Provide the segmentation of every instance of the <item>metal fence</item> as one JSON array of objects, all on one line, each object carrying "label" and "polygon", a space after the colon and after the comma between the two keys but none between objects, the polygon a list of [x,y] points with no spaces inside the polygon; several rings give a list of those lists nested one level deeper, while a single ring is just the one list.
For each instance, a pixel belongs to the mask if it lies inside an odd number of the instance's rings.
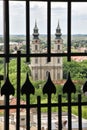
[{"label": "metal fence", "polygon": [[[82,130],[82,106],[86,106],[87,104],[87,102],[83,102],[81,101],[82,97],[80,93],[78,96],[78,101],[76,102],[72,102],[71,95],[71,94],[76,92],[76,90],[75,86],[70,77],[70,74],[68,74],[68,78],[66,82],[63,87],[63,93],[67,93],[67,97],[68,101],[66,102],[62,102],[62,95],[58,95],[58,102],[56,103],[52,103],[51,100],[52,97],[51,97],[53,93],[56,94],[56,90],[55,86],[51,80],[50,76],[50,72],[48,78],[48,79],[42,90],[43,94],[48,94],[47,103],[41,103],[41,98],[39,95],[37,98],[37,104],[30,104],[30,96],[31,94],[35,94],[35,89],[31,82],[30,82],[28,74],[26,74],[26,80],[23,86],[20,85],[21,78],[20,73],[21,75],[21,58],[25,57],[26,58],[26,62],[30,62],[30,58],[33,57],[47,57],[48,59],[48,63],[51,59],[51,57],[55,57],[56,56],[60,57],[60,56],[64,57],[68,57],[67,58],[69,62],[71,60],[71,56],[87,56],[87,53],[72,53],[71,50],[71,3],[74,2],[85,2],[87,1],[75,0],[61,0],[62,3],[63,2],[67,2],[67,10],[68,18],[67,23],[68,27],[67,32],[68,30],[67,41],[67,53],[51,53],[51,2],[60,2],[61,1],[56,0],[44,0],[44,2],[46,1],[47,3],[47,18],[48,16],[47,25],[47,53],[45,54],[31,54],[30,51],[30,16],[29,18],[30,12],[29,13],[30,5],[29,0],[25,0],[26,4],[26,54],[21,54],[21,52],[19,51],[15,54],[10,54],[9,49],[9,0],[3,0],[4,10],[4,49],[5,49],[3,54],[0,54],[0,57],[5,58],[6,75],[4,84],[1,88],[1,95],[5,95],[5,105],[1,105],[0,108],[1,110],[2,108],[5,112],[4,123],[4,130],[9,130],[9,113],[10,109],[16,109],[16,130],[20,130],[20,109],[22,108],[26,109],[26,130],[29,130],[30,128],[30,109],[33,108],[37,108],[37,129],[40,130],[41,128],[41,109],[43,108],[47,108],[48,126],[47,125],[48,130],[51,130],[52,128],[52,109],[53,107],[57,107],[58,109],[58,130],[62,130],[62,107],[67,107],[68,111],[68,130],[72,130],[72,108],[73,106],[77,106],[78,108],[78,129],[81,130]],[[17,60],[17,104],[15,105],[10,105],[9,103],[9,99],[10,95],[14,95],[15,93],[14,87],[11,83],[9,79],[9,62],[10,58],[16,58]],[[26,96],[26,104],[20,104],[20,94],[25,94]],[[87,83],[85,83],[83,87],[83,92],[86,92],[87,90]],[[32,1],[34,0],[30,0]],[[42,0],[38,0],[40,1]]]},{"label": "metal fence", "polygon": [[[48,78],[48,79],[44,86],[43,87],[43,91],[42,89],[43,94],[48,94],[47,103],[41,103],[41,97],[39,96],[37,96],[37,103],[35,104],[31,104],[30,101],[30,96],[31,94],[35,94],[35,89],[31,82],[30,82],[28,74],[26,74],[26,80],[20,90],[20,54],[18,51],[17,57],[18,61],[17,59],[17,104],[15,105],[10,105],[9,103],[9,99],[10,95],[14,95],[15,93],[14,87],[11,83],[9,79],[8,73],[6,79],[6,80],[4,84],[1,89],[1,95],[5,95],[5,105],[0,106],[0,110],[1,109],[5,110],[5,123],[4,121],[5,130],[9,130],[9,113],[10,109],[16,109],[16,129],[19,130],[20,128],[20,109],[26,109],[26,129],[29,130],[30,128],[30,109],[32,108],[36,108],[37,112],[37,129],[40,130],[42,128],[41,125],[41,109],[43,108],[47,108],[47,113],[48,123],[48,127],[47,125],[48,130],[51,130],[52,128],[52,109],[53,107],[57,107],[58,109],[58,129],[61,130],[62,130],[62,109],[64,106],[67,107],[68,119],[68,130],[71,130],[72,128],[72,108],[73,106],[77,106],[78,108],[78,129],[81,130],[82,130],[82,106],[86,106],[87,104],[87,102],[83,102],[81,101],[82,99],[81,94],[78,94],[78,101],[76,102],[72,102],[71,94],[76,92],[76,88],[74,84],[71,79],[70,74],[68,74],[68,78],[64,85],[63,86],[63,93],[66,93],[67,95],[67,102],[62,102],[62,95],[58,95],[58,102],[53,104],[51,99],[52,94],[56,94],[56,88],[52,81],[50,77],[50,72]],[[20,94],[25,94],[26,96],[26,104],[20,104]],[[86,82],[83,87],[83,91],[84,93],[87,92],[87,82]]]}]

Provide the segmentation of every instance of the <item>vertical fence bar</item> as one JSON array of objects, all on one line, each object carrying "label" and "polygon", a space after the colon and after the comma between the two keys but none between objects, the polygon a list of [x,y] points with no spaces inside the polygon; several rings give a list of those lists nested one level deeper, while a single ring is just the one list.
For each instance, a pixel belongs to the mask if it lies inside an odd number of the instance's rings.
[{"label": "vertical fence bar", "polygon": [[5,117],[4,130],[9,130],[9,95],[5,95],[5,103],[6,107],[5,112]]},{"label": "vertical fence bar", "polygon": [[41,130],[41,97],[39,95],[37,98],[37,105],[38,103],[37,112],[37,116],[38,126],[38,130]]},{"label": "vertical fence bar", "polygon": [[48,34],[47,41],[47,52],[48,54],[47,61],[50,62],[50,58],[51,48],[51,1],[49,0],[47,2],[47,36]]},{"label": "vertical fence bar", "polygon": [[67,24],[68,30],[68,37],[67,35],[68,39],[68,42],[67,40],[68,46],[67,50],[68,52],[68,57],[67,57],[69,62],[70,60],[71,62],[71,1],[68,1],[68,20]]},{"label": "vertical fence bar", "polygon": [[82,115],[81,102],[81,94],[79,94],[78,97],[78,126],[79,130],[82,130]]},{"label": "vertical fence bar", "polygon": [[[4,59],[4,78],[6,78],[6,63],[10,62],[9,61],[9,56],[8,58],[9,50],[9,1],[8,0],[4,0],[3,3],[3,7],[4,11],[3,9],[4,15],[4,52],[6,55],[6,57]],[[5,117],[4,130],[9,130],[9,96],[7,97],[6,95],[4,99],[5,99],[5,104],[7,108],[5,110],[5,116],[4,114]]]},{"label": "vertical fence bar", "polygon": [[26,130],[30,130],[30,104],[31,106],[30,101],[30,94],[34,94],[34,88],[29,79],[28,74],[27,72],[27,75],[25,83],[23,85],[21,90],[22,94],[26,94]]},{"label": "vertical fence bar", "polygon": [[68,96],[68,130],[72,130],[72,123],[71,120],[72,122],[71,109],[71,93],[69,93]]},{"label": "vertical fence bar", "polygon": [[21,68],[21,62],[20,55],[20,51],[18,51],[17,54],[17,106],[16,119],[16,130],[20,130],[20,76],[21,70],[20,72]]},{"label": "vertical fence bar", "polygon": [[58,126],[59,124],[58,129],[58,130],[62,130],[62,111],[61,107],[62,109],[61,104],[61,95],[59,95],[58,98],[58,107],[59,105],[58,110]]},{"label": "vertical fence bar", "polygon": [[48,95],[48,130],[51,130],[52,126],[51,121],[51,95]]},{"label": "vertical fence bar", "polygon": [[29,0],[26,0],[26,51],[27,55],[26,62],[30,62],[30,58],[29,58],[28,54],[30,54],[30,4]]},{"label": "vertical fence bar", "polygon": [[3,10],[4,14],[4,48],[6,56],[5,58],[5,62],[8,63],[9,61],[9,55],[8,57],[9,53],[9,0],[5,0],[3,1],[4,7],[4,12]]},{"label": "vertical fence bar", "polygon": [[26,104],[27,102],[26,106],[27,104],[26,117],[26,130],[30,130],[30,95],[26,95]]}]

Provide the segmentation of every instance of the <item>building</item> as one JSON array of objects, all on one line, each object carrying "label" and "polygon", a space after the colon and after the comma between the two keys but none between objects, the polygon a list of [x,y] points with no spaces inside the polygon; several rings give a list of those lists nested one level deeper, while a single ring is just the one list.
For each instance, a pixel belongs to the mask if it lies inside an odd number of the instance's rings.
[{"label": "building", "polygon": [[87,60],[87,57],[85,56],[74,56],[70,57],[73,58],[71,59],[77,62],[81,62],[85,60]]},{"label": "building", "polygon": [[[50,72],[51,76],[52,81],[53,80],[57,80],[62,79],[63,75],[62,62],[62,57],[53,57],[51,58],[51,62],[47,62],[47,58],[45,57],[35,57],[31,59],[30,69],[31,67],[32,76],[33,80],[46,80],[48,76],[48,72]],[[39,34],[36,20],[35,22],[35,26],[33,30],[33,39],[31,45],[31,53],[46,53],[47,51],[47,49],[46,48],[42,49],[41,42],[40,37],[39,39]],[[59,21],[56,29],[56,30],[54,42],[53,49],[51,49],[51,52],[53,53],[57,52],[55,53],[62,53],[63,39],[61,37],[62,33],[61,35],[61,29],[59,23]]]}]

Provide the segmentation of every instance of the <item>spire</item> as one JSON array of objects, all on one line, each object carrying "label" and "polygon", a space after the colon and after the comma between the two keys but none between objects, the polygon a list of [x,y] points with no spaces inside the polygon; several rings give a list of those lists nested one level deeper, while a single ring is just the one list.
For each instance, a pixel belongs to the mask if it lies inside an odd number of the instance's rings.
[{"label": "spire", "polygon": [[61,37],[61,29],[59,24],[59,20],[58,19],[58,24],[56,30],[56,35],[55,33],[56,39],[60,39]]},{"label": "spire", "polygon": [[35,28],[39,29],[37,27],[37,23],[35,19]]},{"label": "spire", "polygon": [[58,21],[58,25],[57,28],[60,29],[59,23],[59,19]]},{"label": "spire", "polygon": [[37,36],[39,36],[37,24],[36,19],[35,22],[35,26],[33,30],[33,38],[35,39],[39,39],[39,37]]}]

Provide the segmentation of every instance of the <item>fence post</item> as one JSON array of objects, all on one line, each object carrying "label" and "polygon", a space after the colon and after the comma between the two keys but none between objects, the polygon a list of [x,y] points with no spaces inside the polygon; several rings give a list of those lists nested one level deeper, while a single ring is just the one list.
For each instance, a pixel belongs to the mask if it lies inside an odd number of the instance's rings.
[{"label": "fence post", "polygon": [[37,111],[37,116],[38,126],[38,130],[41,130],[41,97],[39,95],[37,98],[37,106],[38,104]]},{"label": "fence post", "polygon": [[79,94],[78,97],[78,116],[79,114],[78,119],[79,117],[78,121],[79,127],[78,125],[79,129],[80,130],[82,130],[82,116],[81,103],[81,94]]},{"label": "fence post", "polygon": [[27,105],[26,110],[26,126],[27,128],[25,129],[30,130],[30,94],[34,94],[35,92],[34,88],[29,79],[28,74],[27,72],[26,80],[21,89],[22,96],[24,93],[26,96],[26,107]]},{"label": "fence post", "polygon": [[49,71],[48,75],[48,79],[46,83],[43,88],[43,94],[47,94],[48,96],[48,104],[47,102],[48,108],[48,130],[51,130],[52,126],[50,125],[52,124],[51,121],[51,96],[54,92],[54,95],[56,93],[56,89],[55,86],[51,80],[50,73]]},{"label": "fence post", "polygon": [[71,114],[72,116],[71,112],[72,114],[71,107],[71,93],[68,93],[68,130],[71,130],[72,128],[72,117]]},{"label": "fence post", "polygon": [[76,89],[74,84],[71,79],[70,74],[69,72],[68,74],[68,78],[66,82],[63,87],[63,93],[67,93],[68,97],[68,130],[71,130],[72,128],[72,123],[71,120],[72,122],[71,109],[71,94],[76,92]]},{"label": "fence post", "polygon": [[21,52],[19,51],[17,51],[17,103],[16,116],[16,129],[19,130],[20,130],[19,126],[20,128],[20,82],[21,68],[21,57],[20,56]]},{"label": "fence post", "polygon": [[58,125],[59,130],[63,129],[62,128],[62,111],[61,107],[62,109],[61,104],[61,95],[59,95],[58,98],[58,123],[59,127]]},{"label": "fence post", "polygon": [[10,81],[7,73],[7,77],[5,82],[1,89],[1,95],[5,95],[5,117],[4,130],[9,130],[9,97],[10,95],[14,95],[14,90],[13,86]]}]

